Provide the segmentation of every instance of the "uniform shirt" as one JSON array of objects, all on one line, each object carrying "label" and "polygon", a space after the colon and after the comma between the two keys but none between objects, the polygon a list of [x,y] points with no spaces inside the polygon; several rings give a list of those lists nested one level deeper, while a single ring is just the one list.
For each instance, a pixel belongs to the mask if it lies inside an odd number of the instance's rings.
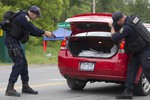
[{"label": "uniform shirt", "polygon": [[27,13],[22,13],[18,15],[17,15],[15,19],[16,19],[16,21],[20,23],[26,30],[30,32],[30,36],[31,35],[40,37],[46,32],[34,26],[30,21],[30,19]]},{"label": "uniform shirt", "polygon": [[[120,30],[121,31],[114,33],[116,34],[112,34],[112,40],[116,43],[117,43],[124,38],[130,38],[134,37],[135,33],[136,35],[136,30],[132,27],[126,24],[125,24],[124,24]],[[125,23],[129,20],[130,18],[128,15],[125,20]]]}]

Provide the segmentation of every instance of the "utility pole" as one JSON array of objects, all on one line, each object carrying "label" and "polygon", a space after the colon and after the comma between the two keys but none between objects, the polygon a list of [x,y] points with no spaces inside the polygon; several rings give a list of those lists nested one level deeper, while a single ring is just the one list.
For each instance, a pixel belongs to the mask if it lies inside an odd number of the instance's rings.
[{"label": "utility pole", "polygon": [[95,0],[93,0],[93,13],[95,13],[96,4]]}]

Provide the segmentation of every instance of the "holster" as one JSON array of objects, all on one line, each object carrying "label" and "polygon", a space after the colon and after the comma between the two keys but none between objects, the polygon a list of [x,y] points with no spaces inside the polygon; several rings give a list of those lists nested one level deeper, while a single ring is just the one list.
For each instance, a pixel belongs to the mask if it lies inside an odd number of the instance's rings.
[{"label": "holster", "polygon": [[19,48],[10,49],[12,48],[8,49],[8,53],[11,58],[16,57],[23,57],[22,53],[21,55],[21,50],[19,50]]},{"label": "holster", "polygon": [[124,48],[127,54],[133,53],[132,54],[139,52],[142,48],[143,49],[147,44],[147,42],[142,38],[144,37],[139,36],[137,37],[136,38],[134,41],[130,41],[130,43],[127,43],[125,44],[125,48]]},{"label": "holster", "polygon": [[31,34],[27,31],[24,31],[23,35],[20,40],[21,43],[24,44],[29,40],[29,35]]},{"label": "holster", "polygon": [[8,49],[8,54],[12,59],[13,55],[13,50],[12,49]]}]

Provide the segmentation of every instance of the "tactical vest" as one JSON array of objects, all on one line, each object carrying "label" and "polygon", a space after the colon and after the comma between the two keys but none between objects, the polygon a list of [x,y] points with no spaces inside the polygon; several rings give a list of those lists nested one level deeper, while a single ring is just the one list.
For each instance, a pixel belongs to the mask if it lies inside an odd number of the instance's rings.
[{"label": "tactical vest", "polygon": [[20,40],[21,36],[23,35],[24,31],[23,27],[21,25],[17,24],[16,19],[14,19],[13,18],[12,23],[9,34],[15,38],[15,39]]},{"label": "tactical vest", "polygon": [[[29,38],[29,32],[23,27],[24,26],[20,24],[22,23],[17,22],[16,18],[14,17],[12,21],[12,24],[10,29],[9,34],[17,40],[22,42],[20,43],[24,43],[23,44],[27,42]],[[24,13],[26,12],[21,12]],[[20,12],[20,14],[21,14],[21,13]]]},{"label": "tactical vest", "polygon": [[129,22],[127,22],[131,24],[130,25],[134,27],[136,29],[137,33],[141,35],[149,44],[150,42],[150,33],[146,27],[145,27],[141,21],[141,19],[137,16],[131,16],[131,18]]},{"label": "tactical vest", "polygon": [[133,54],[138,52],[142,49],[148,44],[148,40],[150,37],[149,31],[147,29],[139,19],[139,18],[135,16],[131,16],[130,20],[128,20],[125,24],[129,25],[135,29],[136,31],[135,36],[133,36],[129,38],[128,37],[124,40],[126,40],[125,49],[126,53],[130,54],[131,53]]}]

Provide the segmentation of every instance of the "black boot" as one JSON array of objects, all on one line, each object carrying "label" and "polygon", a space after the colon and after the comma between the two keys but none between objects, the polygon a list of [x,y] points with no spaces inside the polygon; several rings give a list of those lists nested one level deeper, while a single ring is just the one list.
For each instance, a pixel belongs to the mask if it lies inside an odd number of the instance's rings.
[{"label": "black boot", "polygon": [[26,81],[25,83],[23,83],[22,89],[22,93],[29,94],[38,94],[38,91],[34,91],[28,84]]},{"label": "black boot", "polygon": [[21,94],[17,92],[14,88],[14,83],[9,82],[5,93],[6,96],[12,96],[21,97]]},{"label": "black boot", "polygon": [[132,90],[126,88],[121,95],[117,96],[116,95],[116,99],[132,99]]}]

